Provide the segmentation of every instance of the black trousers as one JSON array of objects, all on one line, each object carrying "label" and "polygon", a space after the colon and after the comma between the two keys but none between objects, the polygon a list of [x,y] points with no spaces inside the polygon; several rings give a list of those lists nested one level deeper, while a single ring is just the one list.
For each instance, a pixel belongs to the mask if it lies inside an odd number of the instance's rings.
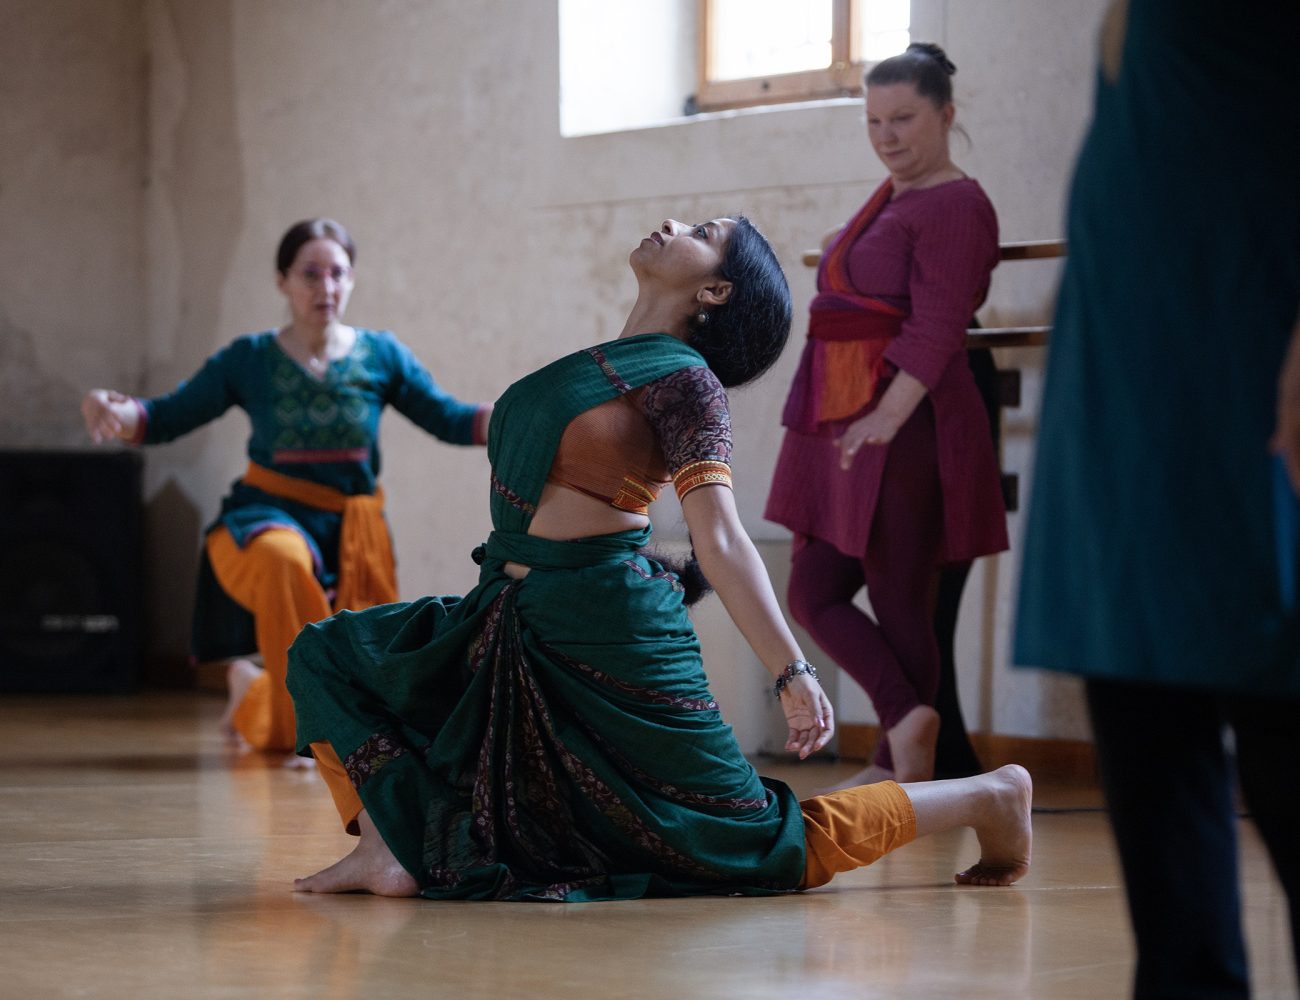
[{"label": "black trousers", "polygon": [[[1134,996],[1139,999],[1248,997],[1249,991],[1238,876],[1236,791],[1237,780],[1288,897],[1294,958],[1300,976],[1300,699],[1244,698],[1170,688],[1089,679],[1087,689],[1101,775],[1120,856],[1138,954]],[[1235,734],[1235,756],[1224,746],[1227,727]]]}]

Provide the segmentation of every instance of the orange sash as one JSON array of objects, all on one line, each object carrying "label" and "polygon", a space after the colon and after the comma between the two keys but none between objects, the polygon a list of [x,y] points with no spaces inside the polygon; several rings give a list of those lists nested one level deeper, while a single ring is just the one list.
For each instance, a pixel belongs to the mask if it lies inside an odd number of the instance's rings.
[{"label": "orange sash", "polygon": [[[819,292],[831,291],[865,303],[878,303],[879,301],[862,295],[856,291],[849,276],[848,265],[849,254],[854,243],[871,224],[891,199],[893,191],[892,179],[887,178],[873,193],[864,205],[846,225],[834,243],[823,256],[819,276]],[[902,315],[901,311],[885,307]]]},{"label": "orange sash", "polygon": [[848,223],[834,244],[825,254],[819,281],[821,293],[833,292],[839,308],[820,308],[816,298],[811,305],[809,337],[819,342],[824,355],[819,366],[823,377],[816,419],[820,421],[846,418],[860,411],[871,399],[884,368],[883,354],[889,342],[898,332],[906,312],[881,300],[861,295],[852,284],[848,268],[849,254],[856,241],[890,201],[893,191],[892,179],[887,178]]},{"label": "orange sash", "polygon": [[276,496],[343,515],[339,549],[339,580],[332,610],[362,610],[377,604],[390,603],[397,601],[395,560],[389,530],[383,515],[383,491],[377,486],[374,494],[347,495],[330,486],[284,475],[251,462],[243,478],[246,484]]},{"label": "orange sash", "polygon": [[877,217],[893,195],[892,180],[886,179],[854,216],[822,258],[818,276],[818,292],[810,306],[808,339],[783,416],[784,425],[809,433],[825,421],[844,419],[858,413],[871,401],[885,369],[884,353],[891,339],[898,334],[907,312],[882,300],[860,294],[852,285],[847,264],[853,244]]}]

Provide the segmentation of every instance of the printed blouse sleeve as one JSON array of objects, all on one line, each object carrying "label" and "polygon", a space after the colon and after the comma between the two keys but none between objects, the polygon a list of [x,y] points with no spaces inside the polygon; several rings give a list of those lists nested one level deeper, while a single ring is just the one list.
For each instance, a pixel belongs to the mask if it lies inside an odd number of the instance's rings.
[{"label": "printed blouse sleeve", "polygon": [[241,338],[209,358],[196,374],[179,384],[173,392],[159,397],[135,400],[141,417],[135,443],[152,444],[171,441],[221,416],[232,406],[242,402],[237,380],[238,374],[252,363],[247,341]]},{"label": "printed blouse sleeve", "polygon": [[677,371],[650,384],[643,398],[645,413],[655,432],[680,499],[699,486],[715,483],[730,487],[732,440],[728,402],[725,390],[712,371],[706,367],[692,367]]},{"label": "printed blouse sleeve", "polygon": [[901,332],[886,348],[885,359],[915,377],[933,392],[954,356],[965,349],[966,329],[988,286],[989,276],[998,259],[998,236],[996,216],[987,198],[977,189],[959,201],[943,200],[915,220],[915,238],[909,281],[911,313],[903,322]]},{"label": "printed blouse sleeve", "polygon": [[422,429],[448,443],[466,445],[485,443],[487,423],[490,406],[462,402],[443,390],[410,349],[389,334],[384,334],[387,350],[391,359],[389,387],[385,401]]}]

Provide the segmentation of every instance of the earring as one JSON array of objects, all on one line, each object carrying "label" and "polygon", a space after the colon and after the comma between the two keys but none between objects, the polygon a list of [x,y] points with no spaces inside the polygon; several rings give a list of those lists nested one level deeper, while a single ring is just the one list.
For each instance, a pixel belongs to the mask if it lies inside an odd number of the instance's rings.
[{"label": "earring", "polygon": [[697,324],[703,325],[707,323],[709,318],[709,314],[706,310],[702,309],[695,316]]}]

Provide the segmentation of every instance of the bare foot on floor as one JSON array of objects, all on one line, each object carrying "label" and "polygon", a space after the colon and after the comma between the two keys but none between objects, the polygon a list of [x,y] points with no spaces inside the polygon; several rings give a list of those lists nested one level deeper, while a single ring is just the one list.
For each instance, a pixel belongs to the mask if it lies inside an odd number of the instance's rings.
[{"label": "bare foot on floor", "polygon": [[261,672],[260,668],[250,660],[241,658],[230,661],[227,669],[228,701],[219,720],[219,726],[222,733],[232,740],[237,740],[241,737],[232,725],[235,712],[253,682]]},{"label": "bare foot on floor", "polygon": [[295,754],[291,754],[282,762],[282,767],[288,770],[313,770],[317,767],[315,758],[309,757],[302,757]]},{"label": "bare foot on floor", "polygon": [[1011,764],[972,780],[987,779],[987,801],[981,821],[973,824],[980,844],[981,856],[977,864],[954,876],[956,883],[964,885],[991,886],[1009,886],[1022,878],[1029,870],[1032,840],[1032,779],[1022,766]]},{"label": "bare foot on floor", "polygon": [[888,731],[888,740],[893,763],[895,780],[901,783],[933,780],[934,775],[935,755],[940,725],[940,717],[935,709],[926,705],[918,705],[912,709]]},{"label": "bare foot on floor", "polygon": [[360,840],[352,852],[336,863],[311,876],[294,880],[294,891],[318,893],[365,892],[377,895],[395,897],[411,897],[418,894],[418,883],[398,862],[380,835],[364,809],[358,816]]}]

